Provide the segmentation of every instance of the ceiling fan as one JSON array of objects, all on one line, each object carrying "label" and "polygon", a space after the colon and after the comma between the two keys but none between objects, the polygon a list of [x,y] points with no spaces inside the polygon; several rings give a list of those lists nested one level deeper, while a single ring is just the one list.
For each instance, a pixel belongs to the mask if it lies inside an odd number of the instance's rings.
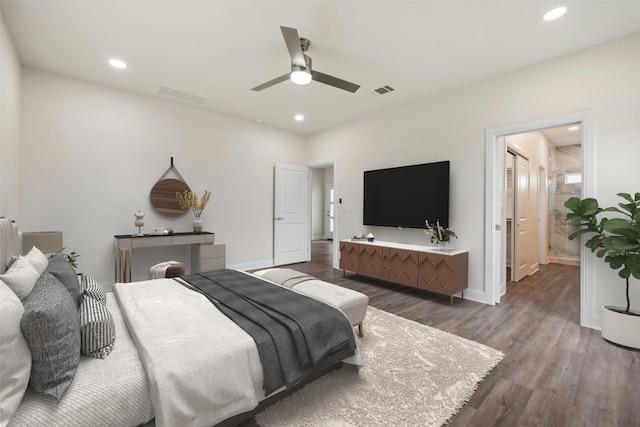
[{"label": "ceiling fan", "polygon": [[310,83],[312,80],[354,93],[359,89],[360,85],[355,84],[314,70],[312,70],[312,61],[310,57],[305,54],[311,44],[309,39],[299,37],[297,29],[281,26],[281,30],[291,58],[291,72],[278,77],[251,89],[254,91],[260,91],[281,82],[289,79],[293,82],[301,85]]}]

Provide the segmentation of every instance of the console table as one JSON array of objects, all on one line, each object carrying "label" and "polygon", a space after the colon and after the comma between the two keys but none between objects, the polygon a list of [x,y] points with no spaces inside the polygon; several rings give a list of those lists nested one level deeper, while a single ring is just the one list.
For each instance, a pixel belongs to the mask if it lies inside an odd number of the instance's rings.
[{"label": "console table", "polygon": [[464,291],[468,286],[468,251],[445,251],[430,247],[378,241],[371,242],[359,240],[340,240],[340,267],[344,271],[350,271],[363,275],[423,289],[450,296],[450,304],[453,305],[453,295],[459,292],[464,299]]},{"label": "console table", "polygon": [[191,232],[185,232],[168,235],[150,235],[138,236],[129,234],[125,235],[115,235],[115,282],[131,282],[132,250],[138,248],[184,245],[191,245],[191,273],[225,268],[225,245],[214,245],[215,234],[210,232],[195,233]]}]

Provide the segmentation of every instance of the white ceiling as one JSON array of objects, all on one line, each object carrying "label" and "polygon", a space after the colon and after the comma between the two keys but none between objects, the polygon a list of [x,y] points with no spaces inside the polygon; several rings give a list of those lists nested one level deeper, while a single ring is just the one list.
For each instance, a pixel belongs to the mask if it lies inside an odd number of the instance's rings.
[{"label": "white ceiling", "polygon": [[579,124],[571,126],[565,126],[545,129],[541,131],[553,145],[557,147],[575,145],[581,145],[582,139],[582,133]]},{"label": "white ceiling", "polygon": [[[300,1],[74,0],[0,0],[0,7],[22,64],[135,92],[181,102],[157,92],[164,85],[209,99],[202,105],[187,103],[192,106],[251,121],[259,118],[266,125],[305,134],[327,129],[369,114],[398,106],[440,91],[469,84],[635,32],[640,31],[640,0],[585,0],[551,1],[542,0],[466,1],[449,0],[431,1]],[[362,85],[355,95],[317,82],[301,87],[287,81],[257,93],[250,88],[290,71],[290,60],[279,26],[297,27],[300,36],[311,39],[310,51],[314,69]],[[554,22],[543,22],[542,14],[561,3],[569,7],[566,16]],[[126,61],[128,69],[117,71],[106,63],[112,56]],[[388,84],[396,90],[381,96],[373,90]],[[307,117],[303,122],[295,122],[293,116],[300,113]]]}]

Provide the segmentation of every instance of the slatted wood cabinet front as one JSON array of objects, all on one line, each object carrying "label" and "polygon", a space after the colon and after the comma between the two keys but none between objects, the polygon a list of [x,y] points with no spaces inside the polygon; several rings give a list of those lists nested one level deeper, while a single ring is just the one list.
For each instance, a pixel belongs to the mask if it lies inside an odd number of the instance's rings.
[{"label": "slatted wood cabinet front", "polygon": [[450,296],[450,303],[453,304],[453,295],[459,292],[464,298],[464,291],[468,286],[468,252],[464,251],[446,252],[402,248],[380,242],[373,243],[342,240],[340,244],[340,268],[346,271],[351,271],[366,276],[423,289],[433,292]]}]

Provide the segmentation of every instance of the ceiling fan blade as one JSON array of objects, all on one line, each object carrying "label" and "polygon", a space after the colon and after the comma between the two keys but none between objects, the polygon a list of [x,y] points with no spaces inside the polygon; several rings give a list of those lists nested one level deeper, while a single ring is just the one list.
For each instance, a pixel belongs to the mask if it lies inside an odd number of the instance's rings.
[{"label": "ceiling fan blade", "polygon": [[320,72],[312,70],[312,80],[323,83],[349,92],[354,93],[360,88],[360,85],[355,84]]},{"label": "ceiling fan blade", "polygon": [[281,30],[290,55],[292,64],[301,67],[306,67],[304,55],[301,45],[300,38],[297,30],[293,28],[286,27],[280,26]]},{"label": "ceiling fan blade", "polygon": [[267,82],[253,88],[250,90],[256,91],[260,91],[262,90],[289,79],[290,77],[290,73],[286,73]]}]

